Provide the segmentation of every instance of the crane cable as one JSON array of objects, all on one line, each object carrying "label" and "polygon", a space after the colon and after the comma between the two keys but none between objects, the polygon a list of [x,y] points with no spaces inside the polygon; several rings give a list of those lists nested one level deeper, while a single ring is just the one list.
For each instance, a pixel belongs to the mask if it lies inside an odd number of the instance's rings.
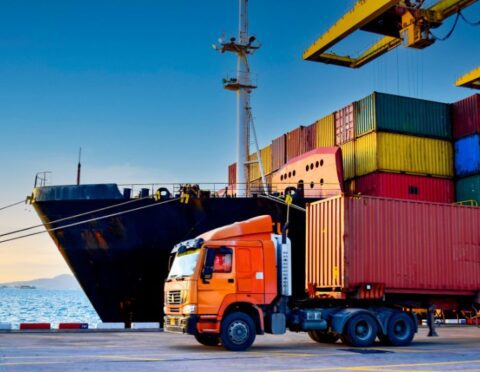
[{"label": "crane cable", "polygon": [[21,201],[14,203],[12,203],[12,204],[1,207],[0,206],[0,211],[10,208],[23,203],[25,202],[25,200],[21,200]]},{"label": "crane cable", "polygon": [[[2,240],[0,240],[0,244],[12,241],[17,240],[36,235],[42,234],[47,232],[51,232],[76,226],[83,224],[100,220],[117,216],[141,210],[161,205],[180,200],[180,198],[175,198],[169,200],[153,204],[142,206],[124,211],[117,212],[106,215],[72,223],[52,228],[47,228],[46,230],[25,234],[20,236]],[[44,225],[38,225],[41,226],[46,226]],[[68,218],[73,218],[72,216]]]},{"label": "crane cable", "polygon": [[450,38],[456,28],[457,25],[460,18],[460,16],[461,12],[457,12],[455,19],[455,20],[451,29],[444,37],[439,37],[430,32],[434,40],[443,41],[445,41]]},{"label": "crane cable", "polygon": [[430,32],[434,39],[440,41],[444,41],[448,39],[453,33],[456,28],[457,25],[460,18],[465,22],[470,25],[473,26],[480,26],[480,20],[478,21],[472,21],[466,18],[460,10],[456,13],[456,17],[453,25],[450,31],[443,37],[438,37],[434,35],[434,34]]},{"label": "crane cable", "polygon": [[465,21],[468,24],[474,26],[480,26],[480,20],[478,21],[471,21],[466,18],[463,14],[464,13],[459,12],[460,16],[464,22]]}]

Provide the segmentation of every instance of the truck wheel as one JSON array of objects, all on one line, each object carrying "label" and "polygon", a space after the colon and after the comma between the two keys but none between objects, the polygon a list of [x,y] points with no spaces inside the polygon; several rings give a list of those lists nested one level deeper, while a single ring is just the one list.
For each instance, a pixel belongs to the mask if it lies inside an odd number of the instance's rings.
[{"label": "truck wheel", "polygon": [[218,334],[200,333],[196,332],[194,336],[197,341],[201,344],[207,346],[217,346],[220,342],[220,338]]},{"label": "truck wheel", "polygon": [[227,315],[222,321],[220,337],[223,345],[227,350],[234,351],[243,351],[249,348],[254,342],[256,335],[256,328],[253,319],[248,315],[242,312],[234,312]]},{"label": "truck wheel", "polygon": [[397,312],[392,315],[389,320],[387,327],[387,333],[386,337],[387,341],[390,345],[397,346],[406,346],[410,344],[413,339],[415,331],[413,322],[409,315],[403,312]]},{"label": "truck wheel", "polygon": [[367,347],[373,345],[378,333],[378,328],[376,320],[371,316],[367,314],[359,314],[353,316],[347,323],[344,329],[343,334],[342,340],[346,343],[352,346],[357,347]]},{"label": "truck wheel", "polygon": [[308,334],[311,339],[319,343],[336,343],[340,337],[338,334],[329,332],[320,331],[316,330],[311,330],[313,331],[308,331]]}]

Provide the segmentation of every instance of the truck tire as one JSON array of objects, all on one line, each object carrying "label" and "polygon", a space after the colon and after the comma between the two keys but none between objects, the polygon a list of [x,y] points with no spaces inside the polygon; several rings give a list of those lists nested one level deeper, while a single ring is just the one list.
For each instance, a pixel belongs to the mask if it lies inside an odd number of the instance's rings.
[{"label": "truck tire", "polygon": [[202,333],[195,333],[194,338],[201,344],[207,346],[217,346],[220,342],[220,337],[218,334]]},{"label": "truck tire", "polygon": [[413,321],[409,315],[404,312],[395,312],[390,318],[387,325],[387,333],[385,341],[389,344],[393,346],[408,346],[412,341],[414,337],[415,331],[415,327]]},{"label": "truck tire", "polygon": [[365,313],[361,313],[353,316],[347,323],[344,328],[342,336],[342,340],[349,345],[356,347],[367,347],[372,346],[377,336],[378,328],[377,321],[371,316]]},{"label": "truck tire", "polygon": [[233,351],[243,351],[249,348],[254,342],[256,335],[256,328],[253,319],[248,315],[242,312],[234,312],[227,315],[222,321],[221,328],[220,338],[224,347],[228,350]]},{"label": "truck tire", "polygon": [[311,339],[319,343],[330,343],[332,344],[337,342],[340,337],[338,334],[329,332],[314,330],[310,331],[308,331],[308,334]]}]

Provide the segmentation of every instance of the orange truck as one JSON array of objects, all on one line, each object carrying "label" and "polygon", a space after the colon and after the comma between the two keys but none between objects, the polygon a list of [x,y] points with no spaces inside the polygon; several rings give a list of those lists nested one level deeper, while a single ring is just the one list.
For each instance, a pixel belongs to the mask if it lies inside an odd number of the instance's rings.
[{"label": "orange truck", "polygon": [[[378,332],[375,320],[366,309],[349,309],[345,307],[317,308],[314,301],[306,301],[302,304],[293,304],[291,284],[291,248],[289,240],[285,236],[272,234],[272,221],[270,216],[262,216],[211,231],[194,240],[183,242],[174,247],[175,258],[165,285],[165,309],[164,330],[168,332],[186,333],[194,336],[199,343],[210,346],[221,344],[230,351],[242,351],[248,349],[254,341],[256,336],[264,333],[283,334],[287,331],[305,331],[317,342],[336,342],[342,334],[346,342],[356,346],[369,346],[375,339]],[[402,345],[410,343],[416,329],[414,316],[399,312],[397,316],[403,332],[394,342]],[[334,322],[327,321],[333,313]]]},{"label": "orange truck", "polygon": [[410,344],[417,330],[418,321],[413,308],[430,309],[429,324],[433,333],[433,308],[468,309],[480,302],[480,232],[480,208],[372,197],[348,197],[343,195],[307,205],[306,216],[307,220],[305,266],[305,293],[292,295],[292,275],[301,275],[292,270],[292,253],[297,254],[286,235],[284,226],[282,235],[273,233],[271,216],[262,216],[209,231],[196,239],[177,244],[172,251],[174,258],[165,286],[164,331],[191,334],[199,343],[211,346],[221,344],[228,350],[241,351],[250,348],[257,334],[283,334],[287,331],[306,332],[315,342],[334,343],[341,338],[343,342],[356,347],[370,347],[377,338],[390,345],[405,346]]}]

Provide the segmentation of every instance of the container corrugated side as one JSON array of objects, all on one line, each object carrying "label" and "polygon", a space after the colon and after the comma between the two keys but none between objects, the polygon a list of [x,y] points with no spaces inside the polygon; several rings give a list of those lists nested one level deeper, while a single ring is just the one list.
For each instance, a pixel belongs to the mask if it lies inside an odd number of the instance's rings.
[{"label": "container corrugated side", "polygon": [[342,154],[343,176],[344,180],[348,180],[355,177],[355,167],[356,169],[355,162],[355,141],[351,141],[347,143],[340,146]]},{"label": "container corrugated side", "polygon": [[453,117],[453,134],[455,139],[461,138],[476,133],[480,133],[480,94],[476,94],[457,102],[452,105]]},{"label": "container corrugated side", "polygon": [[468,201],[473,201],[480,206],[480,175],[476,175],[474,176],[466,177],[457,180],[455,189],[456,193],[456,202],[468,202],[465,204],[469,204]]},{"label": "container corrugated side", "polygon": [[272,145],[269,145],[260,150],[264,174],[270,174],[272,171]]},{"label": "container corrugated side", "polygon": [[430,203],[404,200],[369,197],[348,197],[341,196],[307,205],[306,284],[314,283],[317,288],[323,290],[342,290],[353,296],[361,286],[374,283],[385,284],[385,293],[456,295],[465,295],[472,296],[479,292],[480,284],[480,208],[459,206],[452,204]]},{"label": "container corrugated side", "polygon": [[235,185],[236,183],[236,163],[234,163],[228,166],[228,184],[231,185]]},{"label": "container corrugated side", "polygon": [[455,152],[455,174],[458,176],[467,176],[475,174],[480,173],[480,134],[475,134],[470,136],[462,138],[455,142],[454,146]]},{"label": "container corrugated side", "polygon": [[395,172],[401,172],[422,175],[430,175],[444,177],[453,177],[453,152],[452,145],[449,141],[381,132],[375,132],[362,136],[355,141],[355,164],[357,176],[365,175],[376,171]]},{"label": "container corrugated side", "polygon": [[301,126],[291,131],[286,134],[286,156],[287,154],[286,160],[288,161],[300,155],[301,155],[302,145],[302,141],[304,128],[305,127]]},{"label": "container corrugated side", "polygon": [[[259,168],[258,163],[249,163],[249,174],[248,181],[251,182],[256,179],[260,178],[260,172]],[[256,152],[249,155],[248,160],[250,162],[257,161],[257,156]]]},{"label": "container corrugated side", "polygon": [[282,167],[286,162],[286,135],[280,135],[282,136],[278,137],[272,141],[272,171],[275,171]]},{"label": "container corrugated side", "polygon": [[376,131],[383,131],[409,134],[413,135],[444,139],[452,139],[452,128],[450,108],[448,104],[376,92],[361,100],[354,103],[354,109],[355,135],[358,137],[369,132]]},{"label": "container corrugated side", "polygon": [[350,104],[334,113],[335,127],[335,143],[337,146],[353,140],[355,137],[354,125],[354,121],[353,104]]},{"label": "container corrugated side", "polygon": [[301,145],[300,154],[303,154],[310,151],[314,149],[316,144],[316,123],[315,123],[305,127],[304,128],[302,132]]},{"label": "container corrugated side", "polygon": [[330,147],[335,146],[335,123],[334,114],[331,114],[321,119],[316,122],[316,148],[325,147]]},{"label": "container corrugated side", "polygon": [[364,195],[405,199],[423,201],[445,203],[453,203],[455,199],[454,186],[454,181],[446,178],[429,177],[392,173],[377,173],[369,174],[369,175],[358,177],[350,181],[346,189],[351,193]]}]

